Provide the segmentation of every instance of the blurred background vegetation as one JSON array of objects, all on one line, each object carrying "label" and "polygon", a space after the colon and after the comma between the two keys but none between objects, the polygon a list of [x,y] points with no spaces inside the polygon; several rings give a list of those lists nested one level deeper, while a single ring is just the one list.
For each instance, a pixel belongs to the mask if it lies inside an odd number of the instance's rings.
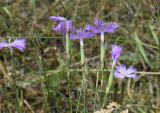
[{"label": "blurred background vegetation", "polygon": [[[63,1],[55,0],[0,0],[0,37],[4,39],[8,36],[17,37],[25,37],[27,41],[27,46],[25,52],[21,53],[15,50],[14,55],[15,59],[16,79],[17,84],[23,91],[24,107],[23,111],[27,113],[33,112],[38,113],[45,113],[45,110],[43,106],[43,96],[40,84],[41,79],[43,79],[40,75],[45,72],[49,79],[46,80],[50,88],[50,103],[53,113],[64,113],[69,112],[68,101],[69,100],[68,91],[69,84],[71,84],[73,103],[76,103],[77,98],[80,85],[81,74],[78,70],[80,66],[79,63],[80,58],[79,53],[79,41],[72,41],[71,56],[71,69],[77,69],[77,71],[71,71],[71,81],[66,81],[65,62],[66,58],[65,51],[65,40],[61,35],[51,30],[53,23],[49,18],[49,16],[63,16],[74,21],[75,28],[79,28],[88,24],[93,24],[94,20],[98,18],[107,22],[113,21],[119,23],[120,27],[115,34],[106,34],[105,36],[107,51],[106,49],[105,68],[108,69],[111,65],[111,58],[110,52],[112,44],[117,44],[123,46],[123,54],[119,62],[134,66],[138,69],[139,73],[138,79],[133,81],[125,79],[123,88],[120,88],[119,84],[120,80],[115,80],[110,102],[116,102],[121,105],[121,110],[129,109],[129,112],[138,113],[160,113],[160,39],[159,37],[160,33],[159,18],[160,3],[150,0],[61,0]],[[12,75],[9,51],[6,49],[2,49],[0,56],[0,79],[4,81],[7,88],[7,97],[12,99],[15,95],[13,94],[14,88],[8,82]],[[99,53],[100,41],[98,36],[89,40],[85,40],[85,54],[88,59],[87,64],[90,69],[96,69],[99,65]],[[88,101],[87,105],[88,111],[92,113],[94,110],[93,99],[96,76],[96,71],[90,71],[87,77],[88,83],[88,87],[87,91],[89,94],[87,95]],[[2,93],[0,96],[1,100],[1,107],[2,111],[6,108],[5,97]],[[11,113],[16,112],[16,106],[14,102],[10,102],[8,107]],[[45,65],[42,67],[39,61],[39,56],[42,56]],[[109,73],[105,72],[105,80],[104,90]],[[123,89],[123,94],[118,93]],[[83,105],[81,105],[82,109]],[[73,109],[77,107],[73,107]]]}]

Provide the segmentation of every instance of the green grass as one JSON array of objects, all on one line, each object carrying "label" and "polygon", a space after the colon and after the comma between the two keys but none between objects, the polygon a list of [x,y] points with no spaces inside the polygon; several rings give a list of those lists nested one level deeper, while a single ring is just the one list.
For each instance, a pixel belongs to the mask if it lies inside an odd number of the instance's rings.
[{"label": "green grass", "polygon": [[[154,8],[152,0],[132,0],[128,1],[112,0],[64,0],[60,1],[46,0],[8,0],[0,1],[0,38],[7,39],[7,36],[20,37],[25,37],[27,41],[27,46],[25,52],[21,53],[14,49],[13,55],[14,61],[11,66],[11,58],[9,50],[7,48],[0,50],[0,81],[0,98],[1,102],[0,107],[1,112],[12,113],[16,112],[25,113],[37,113],[41,112],[48,113],[61,113],[66,112],[91,113],[98,111],[102,108],[106,91],[107,82],[111,71],[111,45],[114,44],[120,45],[123,49],[122,55],[119,61],[128,65],[132,65],[138,69],[138,79],[134,80],[126,79],[123,82],[114,78],[110,92],[107,98],[107,104],[105,104],[103,109],[111,110],[114,105],[115,107],[114,112],[119,112],[127,109],[131,112],[136,113],[141,113],[152,112],[156,113],[160,112],[160,47],[160,29],[159,22],[153,23]],[[79,41],[71,41],[70,43],[71,47],[66,54],[66,44],[65,37],[63,37],[57,33],[50,30],[54,23],[49,18],[50,15],[58,16],[58,15],[66,17],[73,20],[75,27],[85,26],[87,24],[93,24],[94,19],[99,18],[107,22],[112,21],[119,23],[120,27],[115,34],[105,34],[106,43],[105,44],[106,53],[105,53],[103,77],[103,85],[101,86],[100,59],[100,36],[84,40],[85,66],[81,65],[80,59],[80,52]],[[81,96],[79,95],[82,90]]]}]

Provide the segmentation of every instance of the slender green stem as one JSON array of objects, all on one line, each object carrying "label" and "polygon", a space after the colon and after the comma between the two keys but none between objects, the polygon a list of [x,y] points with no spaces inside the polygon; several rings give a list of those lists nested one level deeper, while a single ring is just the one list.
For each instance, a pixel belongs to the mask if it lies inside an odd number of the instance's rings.
[{"label": "slender green stem", "polygon": [[69,24],[67,20],[66,23],[66,30],[67,28],[66,32],[67,30],[66,35],[66,49],[67,59],[70,60],[70,44],[69,31]]},{"label": "slender green stem", "polygon": [[85,69],[86,71],[85,59],[84,50],[83,45],[84,47],[83,43],[83,39],[80,39],[80,52],[81,60],[81,64],[82,68],[81,66],[82,75],[81,88],[79,97],[78,104],[76,112],[77,113],[79,109],[79,106],[82,93],[82,89],[83,89],[83,93],[84,107],[84,112],[86,112],[86,76]]},{"label": "slender green stem", "polygon": [[[71,85],[69,81],[70,81],[70,71],[69,71],[69,68],[67,69],[67,78],[68,78],[68,83],[69,83],[69,103],[70,103],[70,111],[72,113],[72,95],[71,95]],[[68,66],[67,66],[68,67]]]},{"label": "slender green stem", "polygon": [[53,9],[50,9],[50,5],[48,0],[44,0],[44,2],[45,2],[48,9],[50,15],[52,15],[51,10]]},{"label": "slender green stem", "polygon": [[69,94],[70,108],[70,112],[72,113],[72,99],[71,90],[70,77],[70,44],[69,31],[69,24],[67,20],[66,22],[66,32],[67,30],[66,35],[66,50],[67,58],[66,67],[67,75],[69,86]]},{"label": "slender green stem", "polygon": [[[45,104],[45,108],[47,108],[47,112],[50,113],[51,113],[50,108],[49,101],[48,101],[50,97],[49,86],[47,80],[47,78],[45,66],[43,54],[43,48],[42,47],[39,49],[40,53],[38,56],[39,70],[40,76],[44,76],[44,80],[46,81],[41,80],[41,85],[43,92]],[[41,43],[40,37],[38,31],[36,31],[38,30],[34,31],[36,35],[37,42],[40,43]],[[47,93],[46,95],[46,91],[47,89]]]},{"label": "slender green stem", "polygon": [[23,107],[23,89],[22,88],[18,89],[20,90],[20,104],[19,104],[22,111],[23,111],[24,107],[23,109],[24,105]]},{"label": "slender green stem", "polygon": [[101,42],[100,55],[101,69],[101,89],[103,85],[104,73],[104,64],[105,52],[104,39],[104,32],[101,32]]},{"label": "slender green stem", "polygon": [[[80,88],[80,94],[78,100],[78,104],[76,109],[76,113],[78,113],[79,109],[80,101],[82,93],[82,90]],[[81,86],[82,88],[82,84],[83,84],[81,81]]]},{"label": "slender green stem", "polygon": [[45,88],[44,82],[42,81],[41,80],[41,85],[43,93],[45,104],[45,108],[47,108],[48,113],[51,113],[50,110],[47,98]]},{"label": "slender green stem", "polygon": [[[104,64],[105,52],[104,39],[104,32],[101,32],[100,36],[101,40],[100,51],[100,68],[99,73],[101,73],[101,89],[103,85],[104,75]],[[96,82],[96,94],[99,94],[97,90],[98,86],[99,75],[97,75]],[[96,100],[95,99],[95,101],[96,101]]]},{"label": "slender green stem", "polygon": [[60,3],[64,11],[66,16],[68,15],[68,13],[61,0],[59,0]]},{"label": "slender green stem", "polygon": [[97,108],[98,103],[97,105],[98,100],[97,102],[98,99],[96,98],[100,98],[96,96],[98,95],[99,97],[98,87],[99,75],[99,69],[96,77],[96,87],[95,91],[94,104],[94,112]]},{"label": "slender green stem", "polygon": [[[40,73],[41,77],[42,75],[45,77],[45,81],[41,81],[41,84],[43,92],[45,104],[45,106],[47,109],[48,113],[51,113],[49,104],[48,99],[49,96],[50,98],[49,93],[48,82],[46,81],[47,79],[46,72],[44,66],[44,64],[42,56],[39,56],[39,60],[40,64],[39,63],[40,69]],[[45,90],[45,89],[47,90],[47,95]],[[45,87],[45,83],[46,83],[46,87]]]},{"label": "slender green stem", "polygon": [[81,67],[83,68],[82,71],[82,75],[83,79],[82,82],[83,80],[82,85],[83,90],[84,96],[83,94],[84,104],[84,112],[86,113],[86,78],[85,69],[84,68],[86,67]]},{"label": "slender green stem", "polygon": [[83,39],[80,39],[80,50],[81,62],[82,67],[83,66],[85,61],[85,58],[83,45]]},{"label": "slender green stem", "polygon": [[83,43],[83,39],[81,37],[80,42],[80,53],[81,59],[82,73],[82,78],[83,76],[82,81],[82,86],[83,92],[84,96],[83,94],[84,104],[84,112],[86,112],[86,78],[85,74],[86,76],[85,69],[86,69],[85,64],[85,59],[84,50],[83,45],[84,47]]},{"label": "slender green stem", "polygon": [[104,32],[101,32],[101,43],[100,54],[101,68],[102,70],[104,67],[104,60],[105,54],[104,41]]},{"label": "slender green stem", "polygon": [[[18,111],[21,112],[23,111],[23,102],[22,101],[24,100],[20,99],[19,94],[20,93],[22,92],[20,92],[21,90],[17,87],[16,82],[16,74],[15,67],[15,63],[13,55],[13,48],[11,47],[9,47],[11,58],[12,74],[13,74],[13,85],[14,89],[17,89],[15,91],[17,104],[19,107],[18,106]],[[12,38],[9,38],[9,42],[10,44],[10,39]]]},{"label": "slender green stem", "polygon": [[44,83],[46,84],[47,94],[48,98],[50,98],[50,94],[49,87],[47,80],[46,70],[44,60],[43,55],[42,53],[40,57],[39,55],[40,65],[41,73],[44,77],[45,78],[45,82]]},{"label": "slender green stem", "polygon": [[108,94],[109,94],[112,84],[114,75],[114,68],[115,64],[112,64],[112,68],[109,76],[108,83],[106,88],[106,92],[103,103],[103,108],[105,106]]},{"label": "slender green stem", "polygon": [[80,93],[78,101],[77,110],[76,108],[76,113],[78,113],[79,109],[80,102],[82,94],[83,91],[83,93],[84,107],[84,113],[86,113],[86,80],[85,71],[84,73],[85,69],[84,68],[86,67],[82,67],[82,77],[81,86]]},{"label": "slender green stem", "polygon": [[125,98],[124,94],[124,90],[125,86],[123,80],[120,82],[120,87],[121,91],[120,89],[120,95],[121,93],[119,103],[122,104],[123,102],[124,96]]}]

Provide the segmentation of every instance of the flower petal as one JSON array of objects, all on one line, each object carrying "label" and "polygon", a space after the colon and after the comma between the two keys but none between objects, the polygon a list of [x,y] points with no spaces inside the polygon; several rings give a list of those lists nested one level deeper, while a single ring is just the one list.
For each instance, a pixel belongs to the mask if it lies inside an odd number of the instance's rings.
[{"label": "flower petal", "polygon": [[65,34],[66,32],[66,26],[65,22],[61,22],[54,28],[51,29],[57,32],[59,32]]},{"label": "flower petal", "polygon": [[[136,72],[136,68],[130,67],[127,69],[125,65],[121,65],[117,67],[116,68],[116,69],[114,73],[114,76],[117,78],[121,78],[126,77],[131,78],[136,78],[137,77]],[[124,77],[122,77],[122,76],[123,76]]]},{"label": "flower petal", "polygon": [[117,69],[120,73],[125,73],[126,71],[126,66],[124,65],[120,65],[122,66],[118,66]]},{"label": "flower petal", "polygon": [[90,25],[87,25],[84,29],[84,30],[92,32],[97,33],[97,29],[94,27]]},{"label": "flower petal", "polygon": [[119,26],[117,23],[110,22],[109,24],[108,22],[108,26],[105,28],[105,32],[112,33],[114,33]]},{"label": "flower petal", "polygon": [[113,63],[116,63],[121,54],[122,50],[122,47],[121,47],[117,45],[113,45],[112,48],[112,57]]},{"label": "flower petal", "polygon": [[16,48],[22,52],[23,52],[26,46],[26,40],[24,39],[16,39],[16,40],[9,44],[9,46]]},{"label": "flower petal", "polygon": [[69,30],[68,28],[69,32],[74,32],[74,30],[73,25],[71,20],[69,21],[65,21],[61,22],[54,28],[51,29],[57,32],[59,32],[65,35],[67,31],[67,24],[69,28]]},{"label": "flower petal", "polygon": [[126,73],[129,74],[136,73],[137,71],[137,69],[132,67],[130,67],[128,68]]},{"label": "flower petal", "polygon": [[7,43],[5,42],[0,42],[0,49],[4,48],[5,46],[6,48]]},{"label": "flower petal", "polygon": [[70,34],[70,38],[71,40],[75,40],[79,39],[78,35],[74,34]]},{"label": "flower petal", "polygon": [[117,71],[114,72],[114,77],[117,78],[124,79],[126,77],[124,76],[120,73]]},{"label": "flower petal", "polygon": [[98,20],[95,20],[94,24],[95,24],[97,28],[102,28],[100,27],[104,26],[104,22],[100,21],[102,20],[96,19]]},{"label": "flower petal", "polygon": [[129,78],[135,78],[133,79],[137,78],[137,75],[135,74],[127,74],[126,76]]},{"label": "flower petal", "polygon": [[95,33],[91,31],[86,31],[86,27],[84,28],[77,29],[75,33],[71,33],[70,38],[71,40],[82,39],[86,38],[90,38],[96,35],[95,34]]},{"label": "flower petal", "polygon": [[54,21],[56,22],[60,22],[68,20],[67,19],[63,17],[57,16],[50,16],[49,18]]},{"label": "flower petal", "polygon": [[105,22],[102,21],[97,19],[94,23],[96,27],[97,32],[96,30],[97,33],[101,33],[102,31],[105,32],[106,27],[107,27],[105,23]]}]

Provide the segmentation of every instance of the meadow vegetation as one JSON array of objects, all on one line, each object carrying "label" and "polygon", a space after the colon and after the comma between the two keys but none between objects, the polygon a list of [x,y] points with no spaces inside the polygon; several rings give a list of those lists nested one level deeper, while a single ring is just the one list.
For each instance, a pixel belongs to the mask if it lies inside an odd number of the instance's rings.
[{"label": "meadow vegetation", "polygon": [[[160,3],[155,2],[159,0],[1,0],[0,3],[0,109],[1,113],[159,113],[160,111],[160,31]],[[87,25],[95,26],[94,23],[96,19],[102,20],[107,26],[110,21],[116,23],[114,33],[108,32],[104,34],[104,41],[103,45],[99,34],[91,38],[87,38],[83,35],[77,35],[84,38],[84,40],[73,40],[78,37],[71,35],[71,31],[67,32],[69,29],[63,34],[52,29],[59,23],[54,22],[51,16],[60,16],[72,21],[75,28],[83,28]],[[13,43],[3,43],[9,40],[17,42]],[[118,75],[121,70],[126,71],[120,76]],[[91,31],[90,26],[85,33]],[[20,42],[16,39],[23,38]],[[135,76],[129,76],[134,72]],[[127,74],[125,78],[123,78],[123,74]],[[130,70],[131,74],[126,73]]]}]

